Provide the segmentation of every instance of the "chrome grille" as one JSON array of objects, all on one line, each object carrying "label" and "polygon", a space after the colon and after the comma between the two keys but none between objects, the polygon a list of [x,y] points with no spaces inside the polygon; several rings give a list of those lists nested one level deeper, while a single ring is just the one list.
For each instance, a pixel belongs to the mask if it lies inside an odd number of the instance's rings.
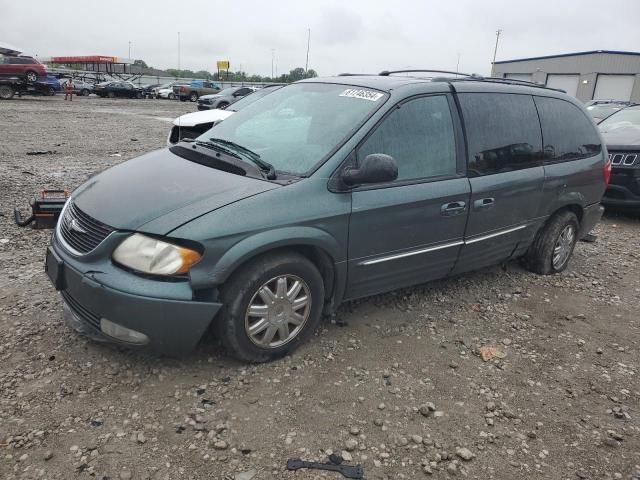
[{"label": "chrome grille", "polygon": [[639,160],[640,154],[636,153],[618,152],[609,153],[609,159],[613,167],[625,167],[640,166],[640,162]]},{"label": "chrome grille", "polygon": [[76,252],[82,254],[88,253],[96,248],[114,229],[98,221],[85,213],[72,203],[65,208],[65,212],[59,221],[59,233],[65,243]]}]

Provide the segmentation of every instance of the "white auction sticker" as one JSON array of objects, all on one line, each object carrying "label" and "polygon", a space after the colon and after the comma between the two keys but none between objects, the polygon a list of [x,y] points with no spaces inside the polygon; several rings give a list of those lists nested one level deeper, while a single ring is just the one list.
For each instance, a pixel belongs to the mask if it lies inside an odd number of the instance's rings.
[{"label": "white auction sticker", "polygon": [[372,101],[374,102],[380,99],[383,95],[383,94],[375,91],[363,89],[359,89],[351,88],[352,89],[347,89],[342,92],[339,96],[346,97],[362,99]]}]

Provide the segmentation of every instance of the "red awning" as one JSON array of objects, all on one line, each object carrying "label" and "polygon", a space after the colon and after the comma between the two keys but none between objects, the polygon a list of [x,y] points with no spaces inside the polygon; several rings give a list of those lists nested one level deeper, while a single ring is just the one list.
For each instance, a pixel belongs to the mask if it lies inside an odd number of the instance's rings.
[{"label": "red awning", "polygon": [[113,64],[118,63],[118,57],[112,56],[108,56],[94,55],[92,56],[67,56],[51,57],[50,63],[61,63],[65,64],[80,63],[90,63]]}]

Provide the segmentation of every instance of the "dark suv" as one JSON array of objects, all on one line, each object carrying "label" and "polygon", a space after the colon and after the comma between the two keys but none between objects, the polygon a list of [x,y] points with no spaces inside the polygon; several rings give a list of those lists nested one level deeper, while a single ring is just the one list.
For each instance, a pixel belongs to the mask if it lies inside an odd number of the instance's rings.
[{"label": "dark suv", "polygon": [[610,171],[599,133],[581,104],[564,93],[519,82],[471,77],[425,79],[384,73],[376,76],[345,76],[301,81],[282,88],[252,103],[195,139],[137,157],[94,176],[74,192],[64,208],[46,257],[48,275],[63,297],[65,317],[77,329],[99,339],[174,353],[191,350],[210,326],[231,354],[245,361],[266,361],[289,353],[313,334],[323,314],[332,314],[342,302],[473,270],[518,258],[539,275],[564,271],[578,239],[587,234],[602,216],[600,203]]},{"label": "dark suv", "polygon": [[612,174],[611,181],[602,200],[603,204],[614,207],[627,207],[640,210],[640,105],[635,105],[620,110],[609,117],[599,124],[603,138],[607,146],[612,167]]}]

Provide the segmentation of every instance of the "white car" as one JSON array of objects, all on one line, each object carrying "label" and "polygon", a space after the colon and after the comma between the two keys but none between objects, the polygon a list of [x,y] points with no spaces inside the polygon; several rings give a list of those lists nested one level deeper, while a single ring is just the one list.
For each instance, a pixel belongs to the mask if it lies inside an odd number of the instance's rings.
[{"label": "white car", "polygon": [[162,88],[164,89],[159,89],[156,94],[156,98],[170,99],[174,99],[176,98],[172,88]]},{"label": "white car", "polygon": [[223,109],[218,109],[206,110],[185,114],[175,119],[167,139],[167,144],[171,145],[175,144],[184,139],[194,139],[246,106],[252,103],[268,94],[278,90],[283,85],[268,85],[246,96],[234,103]]}]

